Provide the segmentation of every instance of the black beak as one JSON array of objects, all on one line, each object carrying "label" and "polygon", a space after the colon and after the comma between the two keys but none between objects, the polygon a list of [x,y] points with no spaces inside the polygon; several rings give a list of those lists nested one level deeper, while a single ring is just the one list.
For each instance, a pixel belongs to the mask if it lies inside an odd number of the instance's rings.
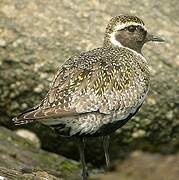
[{"label": "black beak", "polygon": [[145,42],[151,41],[156,42],[165,42],[165,40],[159,37],[157,37],[151,34],[147,33],[146,37],[145,38]]}]

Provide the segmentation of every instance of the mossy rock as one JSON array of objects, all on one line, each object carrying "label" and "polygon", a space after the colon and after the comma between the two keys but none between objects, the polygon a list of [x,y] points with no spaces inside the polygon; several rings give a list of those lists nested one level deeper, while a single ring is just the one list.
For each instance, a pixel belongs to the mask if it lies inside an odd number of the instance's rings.
[{"label": "mossy rock", "polygon": [[68,159],[56,154],[45,151],[35,147],[32,143],[24,139],[17,135],[13,132],[5,128],[0,126],[0,175],[4,176],[10,179],[33,179],[35,176],[38,179],[44,177],[51,179],[63,179],[68,180],[66,179],[79,180],[80,178],[80,165],[76,162]]}]

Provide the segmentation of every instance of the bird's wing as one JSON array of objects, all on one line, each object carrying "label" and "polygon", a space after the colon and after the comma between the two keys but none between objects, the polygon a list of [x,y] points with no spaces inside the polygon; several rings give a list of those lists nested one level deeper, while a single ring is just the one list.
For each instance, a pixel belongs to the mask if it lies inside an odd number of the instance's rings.
[{"label": "bird's wing", "polygon": [[[103,50],[98,48],[98,49],[84,53],[80,54],[79,56],[75,56],[66,61],[64,65],[60,69],[55,77],[50,90],[39,106],[37,108],[23,114],[15,119],[14,120],[18,125],[18,122],[25,123],[32,121],[36,119],[44,119],[59,118],[65,116],[74,116],[81,113],[97,112],[108,114],[118,109],[124,110],[122,109],[129,107],[134,106],[136,102],[140,99],[141,94],[145,91],[145,87],[140,86],[140,79],[130,63],[126,63],[120,62],[112,64],[110,59],[112,53],[105,54]],[[127,71],[123,71],[127,68]]]}]

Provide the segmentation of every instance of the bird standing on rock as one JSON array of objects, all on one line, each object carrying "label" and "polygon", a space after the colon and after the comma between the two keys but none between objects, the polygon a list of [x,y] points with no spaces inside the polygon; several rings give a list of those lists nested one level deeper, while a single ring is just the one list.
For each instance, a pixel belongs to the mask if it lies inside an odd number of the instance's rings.
[{"label": "bird standing on rock", "polygon": [[147,42],[152,41],[163,42],[163,39],[154,36],[148,33],[142,20],[135,16],[120,15],[111,19],[106,29],[103,46],[92,50],[75,55],[68,59],[60,68],[55,77],[51,88],[39,105],[25,112],[13,119],[14,123],[18,125],[38,121],[53,128],[61,135],[79,138],[79,147],[82,166],[82,174],[83,180],[87,180],[87,172],[85,163],[84,148],[84,144],[85,138],[92,136],[102,136],[107,167],[110,165],[109,154],[109,135],[125,124],[139,109],[143,103],[149,89],[150,80],[149,67],[147,62],[141,52],[143,45]]}]

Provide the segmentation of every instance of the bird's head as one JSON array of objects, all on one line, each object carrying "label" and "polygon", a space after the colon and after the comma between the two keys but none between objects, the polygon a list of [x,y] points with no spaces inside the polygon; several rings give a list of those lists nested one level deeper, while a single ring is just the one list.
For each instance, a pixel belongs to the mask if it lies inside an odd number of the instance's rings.
[{"label": "bird's head", "polygon": [[131,16],[121,15],[111,19],[106,29],[104,41],[104,46],[115,46],[120,47],[122,46],[127,47],[136,51],[140,53],[143,46],[146,42],[152,41],[159,42],[163,42],[164,40],[158,37],[156,37],[148,33],[144,23],[142,20],[135,16]]}]

